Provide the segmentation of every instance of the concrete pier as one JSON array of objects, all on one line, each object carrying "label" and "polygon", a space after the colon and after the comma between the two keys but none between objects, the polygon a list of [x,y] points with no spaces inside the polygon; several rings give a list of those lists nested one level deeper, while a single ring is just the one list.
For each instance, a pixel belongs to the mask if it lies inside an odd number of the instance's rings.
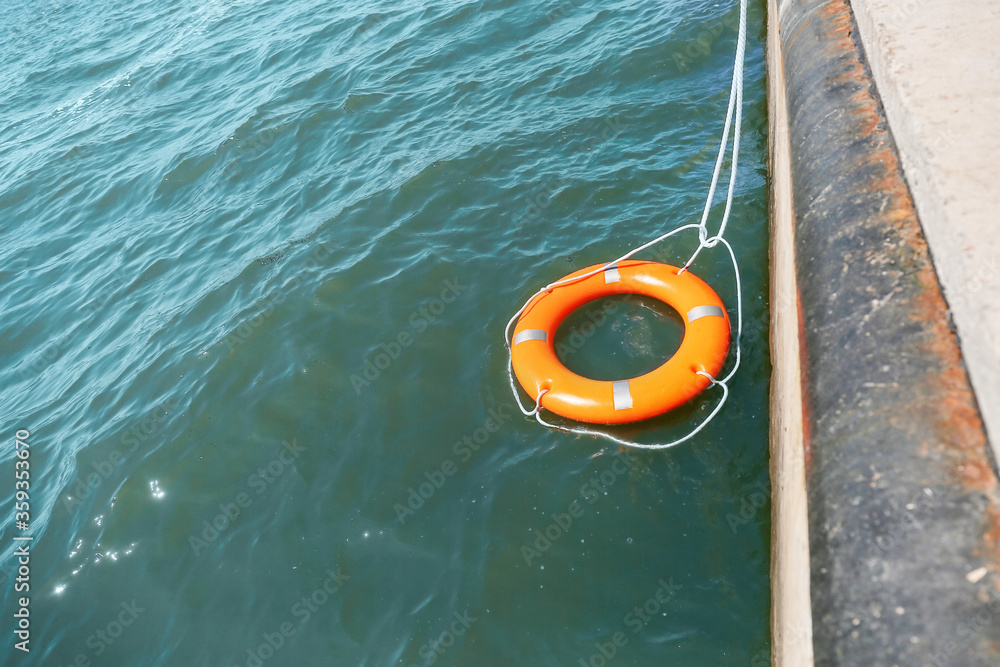
[{"label": "concrete pier", "polygon": [[967,368],[995,454],[1000,452],[1000,175],[997,164],[1000,148],[1000,5],[991,0],[952,2],[924,0],[855,0],[851,1],[864,51],[903,165],[904,170],[960,342]]},{"label": "concrete pier", "polygon": [[[1000,393],[999,271],[993,271],[1000,227],[987,221],[998,190],[986,165],[998,134],[982,111],[1000,98],[994,64],[1000,37],[1000,14],[984,5],[975,19],[953,4],[854,0],[770,0],[769,54],[772,199],[772,345],[775,370],[772,401],[773,557],[773,665],[1000,665],[1000,497],[987,427],[996,435]],[[906,8],[905,21],[927,21],[926,31],[911,25],[912,38],[900,39],[886,17],[895,8]],[[930,35],[944,24],[955,38],[951,48],[974,41],[959,58]],[[945,126],[954,127],[945,142],[932,143]],[[801,564],[808,539],[808,568]],[[969,21],[993,22],[990,30]]]}]

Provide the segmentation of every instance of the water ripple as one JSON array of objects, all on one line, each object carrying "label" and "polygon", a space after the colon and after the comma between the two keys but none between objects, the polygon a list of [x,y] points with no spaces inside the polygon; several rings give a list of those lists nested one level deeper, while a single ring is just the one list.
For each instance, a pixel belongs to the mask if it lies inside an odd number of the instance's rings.
[{"label": "water ripple", "polygon": [[[508,316],[539,286],[698,217],[721,130],[735,37],[731,8],[707,2],[679,3],[486,0],[338,6],[316,0],[224,0],[130,3],[36,0],[4,8],[0,67],[0,343],[4,433],[31,429],[33,664],[70,664],[78,657],[168,665],[360,664],[577,664],[669,575],[684,585],[675,607],[622,649],[635,664],[712,664],[757,653],[767,644],[767,511],[734,534],[724,517],[766,481],[766,335],[760,334],[733,389],[734,403],[693,446],[643,460],[595,496],[585,486],[608,476],[617,454],[598,441],[548,432],[520,416],[510,397],[500,336]],[[763,294],[767,277],[762,2],[751,15],[745,152],[731,234],[746,255],[746,293]],[[681,431],[711,404],[705,397],[671,416],[619,431],[629,437],[658,441]],[[525,553],[575,502],[584,509],[535,561]],[[733,300],[725,259],[705,257],[698,272]],[[765,329],[763,300],[751,302],[747,318]],[[114,626],[125,606],[135,604],[134,624]],[[15,593],[7,582],[2,599],[11,609]],[[660,259],[684,254],[683,239]],[[10,485],[0,487],[0,500],[14,502]]]}]

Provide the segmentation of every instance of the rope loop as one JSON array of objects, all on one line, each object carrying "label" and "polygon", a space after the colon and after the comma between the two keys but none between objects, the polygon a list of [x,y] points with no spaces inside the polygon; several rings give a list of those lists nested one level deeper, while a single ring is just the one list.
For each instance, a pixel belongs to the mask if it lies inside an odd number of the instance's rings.
[{"label": "rope loop", "polygon": [[708,373],[703,370],[701,370],[694,372],[698,375],[708,378],[710,381],[710,386],[714,386],[720,383],[713,377]]},{"label": "rope loop", "polygon": [[723,395],[719,402],[711,412],[699,425],[686,435],[672,442],[653,444],[645,444],[623,439],[609,433],[581,427],[572,427],[551,423],[542,419],[540,410],[534,415],[539,424],[548,428],[574,434],[600,437],[625,447],[649,450],[661,450],[670,448],[683,443],[692,438],[708,425],[721,410],[727,401],[729,392],[728,385],[724,382],[716,382],[712,385],[722,387]]},{"label": "rope loop", "polygon": [[547,389],[542,389],[539,393],[536,399],[535,407],[532,413],[537,416],[541,408],[540,402],[542,397],[550,390]]}]

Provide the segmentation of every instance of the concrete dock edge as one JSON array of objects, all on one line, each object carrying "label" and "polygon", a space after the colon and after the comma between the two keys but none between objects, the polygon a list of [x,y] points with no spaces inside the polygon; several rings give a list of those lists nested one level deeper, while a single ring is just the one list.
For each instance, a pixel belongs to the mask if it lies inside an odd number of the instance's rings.
[{"label": "concrete dock edge", "polygon": [[[769,0],[769,83],[772,207],[772,484],[773,494],[772,613],[773,665],[983,666],[1000,664],[1000,503],[995,465],[957,337],[947,324],[947,306],[887,119],[860,41],[851,7],[846,0]],[[802,542],[808,540],[808,568],[801,564]],[[800,628],[811,624],[811,637]]]},{"label": "concrete dock edge", "polygon": [[777,19],[777,0],[768,0],[768,84],[770,165],[771,183],[770,216],[771,269],[770,301],[771,355],[774,360],[771,390],[770,468],[772,495],[772,557],[771,566],[772,600],[771,628],[772,640],[772,665],[810,667],[813,663],[809,576],[809,553],[799,357],[799,325],[796,280],[794,266],[794,223],[788,125],[784,75]]}]

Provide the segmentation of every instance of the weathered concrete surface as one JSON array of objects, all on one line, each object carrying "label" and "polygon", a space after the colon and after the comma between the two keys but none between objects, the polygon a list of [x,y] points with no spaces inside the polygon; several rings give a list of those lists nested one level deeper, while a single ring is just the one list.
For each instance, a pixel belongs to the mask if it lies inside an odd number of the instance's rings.
[{"label": "weathered concrete surface", "polygon": [[804,459],[797,291],[794,258],[794,222],[787,108],[778,24],[777,0],[768,0],[768,80],[771,193],[770,204],[771,281],[770,298],[771,357],[774,361],[771,385],[770,471],[772,495],[771,623],[772,637],[772,664],[776,667],[812,667],[813,660],[808,518]]},{"label": "weathered concrete surface", "polygon": [[967,366],[995,453],[1000,453],[1000,217],[1000,175],[996,172],[1000,146],[1000,5],[994,0],[852,0],[867,60],[875,80],[945,295],[956,325]]},{"label": "weathered concrete surface", "polygon": [[[802,376],[804,446],[809,518],[813,644],[816,665],[981,666],[1000,664],[1000,595],[996,575],[1000,553],[1000,513],[996,477],[985,432],[955,336],[943,316],[946,307],[893,141],[860,47],[847,0],[780,0],[778,12],[788,108]],[[776,355],[774,365],[788,362]]]}]

